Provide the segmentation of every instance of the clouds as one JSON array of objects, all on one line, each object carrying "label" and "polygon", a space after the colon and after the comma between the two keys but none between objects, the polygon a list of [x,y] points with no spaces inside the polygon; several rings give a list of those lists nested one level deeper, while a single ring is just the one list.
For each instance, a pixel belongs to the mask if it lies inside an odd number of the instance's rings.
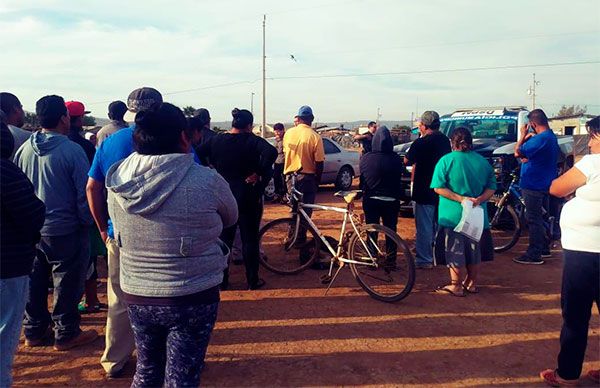
[{"label": "clouds", "polygon": [[[267,12],[267,77],[273,77],[413,71],[600,59],[600,33],[592,33],[600,23],[600,2],[575,0],[563,3],[535,1],[394,1],[390,0],[328,1],[307,0],[301,6],[274,0],[248,2],[240,0],[208,1],[86,1],[75,10],[71,1],[4,0],[0,8],[0,37],[0,48],[3,53],[2,71],[3,87],[18,95],[30,111],[39,97],[48,93],[58,93],[69,99],[82,99],[99,116],[104,115],[106,101],[125,98],[132,89],[144,85],[153,86],[165,93],[241,82],[240,84],[169,95],[165,98],[179,105],[208,106],[215,121],[228,119],[232,106],[249,107],[251,92],[255,93],[255,112],[259,112],[261,96],[262,13]],[[600,111],[600,65],[581,66],[346,78],[273,80],[268,82],[267,101],[269,121],[289,121],[299,105],[312,104],[319,121],[370,119],[380,106],[385,119],[404,119],[417,109],[433,108],[444,112],[467,105],[527,104],[529,100],[525,92],[534,71],[542,82],[538,99],[551,112],[558,109],[560,104],[598,104],[591,111]],[[298,61],[289,60],[289,54],[294,54]]]}]

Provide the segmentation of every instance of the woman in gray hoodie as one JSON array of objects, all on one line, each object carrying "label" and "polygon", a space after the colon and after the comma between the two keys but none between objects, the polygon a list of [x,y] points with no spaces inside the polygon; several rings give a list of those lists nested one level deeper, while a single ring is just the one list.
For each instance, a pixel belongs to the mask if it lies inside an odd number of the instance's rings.
[{"label": "woman in gray hoodie", "polygon": [[227,262],[228,249],[218,238],[224,228],[233,225],[237,219],[237,205],[226,181],[215,171],[195,164],[190,150],[192,137],[187,128],[185,117],[179,108],[164,102],[154,110],[137,113],[134,137],[134,154],[110,167],[107,175],[108,203],[110,216],[113,221],[115,238],[120,247],[120,268],[121,284],[134,334],[138,355],[133,387],[156,386],[198,386],[208,343],[216,319],[219,300],[219,288]]}]

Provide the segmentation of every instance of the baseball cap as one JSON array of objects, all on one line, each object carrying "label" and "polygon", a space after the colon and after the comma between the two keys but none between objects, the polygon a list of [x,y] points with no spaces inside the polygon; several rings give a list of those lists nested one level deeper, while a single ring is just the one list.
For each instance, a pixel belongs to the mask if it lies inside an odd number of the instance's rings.
[{"label": "baseball cap", "polygon": [[313,116],[313,112],[311,107],[309,106],[301,106],[299,109],[298,114],[294,117],[302,117]]},{"label": "baseball cap", "polygon": [[90,112],[91,111],[86,111],[85,108],[84,104],[78,101],[66,101],[65,105],[71,117],[83,116],[85,114],[89,114]]},{"label": "baseball cap", "polygon": [[201,125],[205,125],[209,123],[211,119],[209,112],[206,108],[198,108],[200,109],[196,109],[193,113],[193,117],[198,119]]},{"label": "baseball cap", "polygon": [[439,122],[440,118],[438,113],[434,111],[425,111],[422,115],[420,120],[423,125],[427,126],[431,126],[435,121]]},{"label": "baseball cap", "polygon": [[141,111],[149,110],[155,108],[163,102],[162,95],[156,89],[149,87],[144,87],[133,90],[129,95],[127,101],[127,107],[128,109],[123,118],[127,122],[134,122],[136,114]]},{"label": "baseball cap", "polygon": [[120,101],[117,100],[110,103],[108,107],[108,113],[109,117],[114,118],[122,118],[125,113],[127,110],[127,106],[124,102]]}]

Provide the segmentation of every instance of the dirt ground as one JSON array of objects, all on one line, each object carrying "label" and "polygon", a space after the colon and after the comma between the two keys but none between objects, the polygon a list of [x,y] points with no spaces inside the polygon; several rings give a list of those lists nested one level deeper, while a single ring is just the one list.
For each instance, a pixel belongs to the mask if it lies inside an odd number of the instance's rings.
[{"label": "dirt ground", "polygon": [[[543,266],[522,266],[511,262],[511,258],[521,253],[524,248],[522,243],[510,252],[498,255],[494,262],[483,264],[479,294],[461,298],[431,292],[436,286],[447,283],[448,274],[445,268],[417,271],[416,286],[407,299],[395,304],[386,304],[370,298],[355,282],[349,270],[342,273],[327,296],[318,278],[322,271],[308,270],[296,276],[282,277],[260,269],[268,286],[258,291],[246,291],[242,266],[232,266],[232,289],[222,293],[219,317],[207,352],[203,386],[413,386],[543,386],[538,377],[539,370],[555,366],[561,322],[560,309],[561,253],[558,249]],[[21,341],[14,365],[15,386],[129,386],[135,369],[134,360],[128,364],[124,378],[106,381],[99,360],[105,344],[103,336],[88,346],[60,353],[49,347],[26,349]],[[600,320],[594,307],[584,369],[600,368]],[[335,237],[338,214],[315,212],[316,224]],[[105,312],[83,316],[82,327],[104,333]],[[414,219],[400,218],[398,230],[402,238],[414,245]],[[281,205],[266,205],[265,220],[283,217],[289,209]],[[341,201],[333,196],[333,188],[324,188],[316,198],[319,203],[341,205]],[[100,299],[105,302],[105,278]]]}]

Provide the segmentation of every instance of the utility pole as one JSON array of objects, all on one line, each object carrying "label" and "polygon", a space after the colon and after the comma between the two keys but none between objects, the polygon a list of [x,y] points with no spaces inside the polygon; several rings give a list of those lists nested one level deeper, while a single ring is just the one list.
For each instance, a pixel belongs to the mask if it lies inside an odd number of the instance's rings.
[{"label": "utility pole", "polygon": [[254,114],[253,111],[253,100],[255,93],[253,92],[251,92],[251,113]]},{"label": "utility pole", "polygon": [[530,94],[532,98],[532,110],[536,109],[536,86],[540,84],[541,83],[540,81],[536,81],[536,76],[534,72],[533,75],[533,80],[532,85],[528,88],[527,92],[529,96]]},{"label": "utility pole", "polygon": [[265,33],[266,29],[266,13],[263,16],[263,55],[262,62],[263,66],[262,71],[262,117],[261,136],[264,138],[266,134],[266,37]]}]

